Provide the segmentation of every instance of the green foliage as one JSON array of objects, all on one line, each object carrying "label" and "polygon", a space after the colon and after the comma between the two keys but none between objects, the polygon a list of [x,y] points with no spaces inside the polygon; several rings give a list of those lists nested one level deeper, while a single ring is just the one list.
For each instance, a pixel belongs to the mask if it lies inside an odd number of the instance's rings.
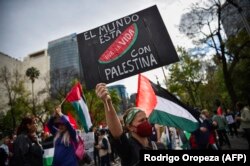
[{"label": "green foliage", "polygon": [[233,71],[232,72],[232,80],[234,80],[234,86],[239,100],[247,102],[250,104],[250,97],[249,93],[250,89],[250,36],[245,32],[247,31],[240,31],[236,36],[230,37],[227,43],[227,47],[228,49],[237,59],[234,60],[237,62],[232,61],[231,67],[233,65],[235,66]]},{"label": "green foliage", "polygon": [[34,67],[31,67],[27,69],[26,72],[26,76],[29,77],[33,84],[35,82],[35,78],[36,79],[39,77],[40,73],[40,71]]},{"label": "green foliage", "polygon": [[[104,106],[101,100],[96,96],[95,91],[96,90],[90,90],[85,92],[86,101],[90,112],[93,125],[96,126],[101,125],[99,124],[105,122],[105,115]],[[117,110],[115,111],[119,111],[119,105],[121,101],[121,100],[117,94],[116,91],[110,91],[110,96],[111,96],[114,107]]]},{"label": "green foliage", "polygon": [[10,132],[13,132],[20,123],[22,118],[26,116],[31,114],[31,110],[27,107],[28,103],[27,98],[27,92],[22,87],[22,85],[19,86],[21,87],[16,88],[20,91],[14,93],[18,93],[19,95],[20,96],[14,101],[10,107],[10,110],[7,110],[7,113],[1,118],[0,127],[4,134],[10,134]]},{"label": "green foliage", "polygon": [[[226,16],[223,16],[223,11],[226,6],[225,2],[219,0],[217,1],[200,1],[192,5],[190,9],[187,13],[183,14],[180,23],[179,31],[192,39],[193,43],[197,45],[200,55],[206,55],[207,52],[213,50],[215,53],[215,64],[217,65],[217,69],[221,69],[223,76],[223,86],[225,85],[227,92],[223,91],[219,96],[224,99],[227,100],[229,95],[231,101],[227,101],[225,101],[234,105],[236,104],[237,100],[241,99],[249,101],[250,97],[243,91],[247,91],[249,86],[249,76],[247,71],[249,71],[247,67],[249,63],[245,62],[247,64],[238,64],[250,58],[249,57],[250,40],[249,36],[244,29],[234,36],[233,35],[226,38],[222,31],[222,19]],[[237,30],[242,27],[233,26],[229,28],[236,28],[233,30]],[[241,74],[240,78],[239,74]]]},{"label": "green foliage", "polygon": [[[203,84],[200,91],[201,93],[201,100],[203,103],[203,107],[208,109],[212,111],[217,108],[216,107],[214,103],[216,99],[218,99],[224,104],[228,105],[230,102],[230,98],[227,91],[225,83],[224,84],[223,73],[220,65],[218,66],[207,66],[206,73],[206,83]],[[211,68],[213,69],[208,69]]]},{"label": "green foliage", "polygon": [[5,98],[7,103],[2,103],[3,105],[6,104],[5,110],[7,111],[6,114],[3,114],[0,120],[1,130],[3,131],[7,131],[11,129],[10,131],[14,131],[17,126],[20,119],[25,113],[29,112],[28,104],[28,100],[27,100],[29,95],[24,86],[24,82],[21,78],[20,73],[17,71],[10,72],[7,67],[3,67],[2,69],[1,67],[0,78],[0,79],[2,83],[1,89],[2,87],[2,93],[5,94]]},{"label": "green foliage", "polygon": [[198,93],[199,88],[203,79],[203,77],[201,73],[201,66],[200,62],[196,59],[194,59],[190,56],[188,54],[183,48],[177,48],[177,52],[179,53],[180,57],[180,62],[174,64],[169,67],[170,74],[170,78],[168,81],[168,85],[167,85],[172,93],[176,94],[178,96],[184,101],[191,104],[191,105],[195,106],[200,103],[198,103],[199,99],[197,95]]},{"label": "green foliage", "polygon": [[[242,30],[235,36],[230,37],[226,44],[227,48],[230,53],[234,55],[235,58],[229,62],[231,62],[229,68],[232,68],[232,66],[234,70],[231,70],[232,74],[232,78],[237,78],[239,71],[239,74],[246,76],[248,76],[249,71],[248,69],[250,57],[250,36],[246,33],[247,32]],[[247,79],[243,82],[247,82],[248,78],[244,77],[243,76],[241,80]],[[238,84],[236,83],[240,80],[236,79],[238,81],[234,81],[234,83]]]},{"label": "green foliage", "polygon": [[214,102],[216,99],[220,99],[220,101],[228,107],[230,103],[230,99],[224,82],[222,67],[220,64],[216,66],[212,63],[204,61],[202,62],[197,58],[191,56],[182,48],[178,48],[177,50],[180,56],[180,62],[170,65],[169,69],[170,75],[167,86],[172,93],[180,97],[182,101],[189,104],[189,105],[202,108],[206,108],[211,111],[215,108]]},{"label": "green foliage", "polygon": [[229,52],[240,58],[245,59],[245,58],[249,58],[250,41],[250,38],[246,31],[242,30],[237,35],[229,37],[229,38],[226,43],[226,46]]}]

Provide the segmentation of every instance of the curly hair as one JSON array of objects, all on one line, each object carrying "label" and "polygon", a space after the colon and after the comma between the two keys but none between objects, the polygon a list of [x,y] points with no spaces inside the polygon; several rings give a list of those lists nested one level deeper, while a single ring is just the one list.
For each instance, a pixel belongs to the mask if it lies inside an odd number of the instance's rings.
[{"label": "curly hair", "polygon": [[21,122],[17,129],[17,135],[18,135],[24,132],[29,132],[29,130],[27,126],[29,124],[30,124],[34,123],[34,119],[30,117],[24,117]]}]

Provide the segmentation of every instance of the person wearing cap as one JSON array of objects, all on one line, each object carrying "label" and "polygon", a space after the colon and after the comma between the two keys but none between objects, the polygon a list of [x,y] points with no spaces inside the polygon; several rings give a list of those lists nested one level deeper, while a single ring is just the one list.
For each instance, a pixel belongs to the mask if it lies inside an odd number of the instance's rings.
[{"label": "person wearing cap", "polygon": [[48,127],[50,131],[54,136],[54,154],[52,166],[76,166],[78,165],[78,161],[76,155],[75,156],[75,151],[73,143],[77,144],[77,137],[76,132],[61,110],[61,106],[57,106],[55,110],[54,115],[49,119],[48,123]]},{"label": "person wearing cap", "polygon": [[[152,127],[148,121],[145,112],[141,109],[137,107],[133,107],[125,111],[123,118],[124,124],[124,129],[119,119],[113,106],[112,101],[105,83],[99,83],[96,87],[96,94],[103,102],[105,110],[106,121],[111,134],[112,139],[111,143],[114,147],[118,155],[121,159],[121,165],[126,166],[126,165],[130,166],[139,165],[139,151],[143,149],[154,150],[161,149],[165,149],[165,146],[161,143],[157,143],[153,141],[150,141],[149,137],[151,136],[152,132]],[[125,129],[129,134],[128,138],[126,135]]]}]

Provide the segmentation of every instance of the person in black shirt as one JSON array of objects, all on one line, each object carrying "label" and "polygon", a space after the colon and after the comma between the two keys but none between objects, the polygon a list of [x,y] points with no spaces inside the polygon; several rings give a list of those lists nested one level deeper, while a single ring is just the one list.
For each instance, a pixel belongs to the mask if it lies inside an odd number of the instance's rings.
[{"label": "person in black shirt", "polygon": [[94,137],[95,142],[94,143],[94,150],[93,155],[95,166],[101,165],[100,164],[100,159],[98,149],[96,147],[98,144],[98,138],[100,134],[97,128],[95,127],[93,127]]},{"label": "person in black shirt", "polygon": [[96,145],[96,147],[99,151],[100,161],[100,165],[103,166],[110,166],[110,147],[111,149],[109,142],[108,138],[107,138],[105,129],[101,129],[100,132],[99,140],[98,141],[98,145]]},{"label": "person in black shirt", "polygon": [[35,119],[30,117],[27,117],[23,118],[21,123],[18,128],[17,133],[17,137],[15,141],[14,140],[13,151],[13,157],[11,158],[10,165],[13,166],[43,166],[43,150],[37,140],[36,133],[37,128]]}]

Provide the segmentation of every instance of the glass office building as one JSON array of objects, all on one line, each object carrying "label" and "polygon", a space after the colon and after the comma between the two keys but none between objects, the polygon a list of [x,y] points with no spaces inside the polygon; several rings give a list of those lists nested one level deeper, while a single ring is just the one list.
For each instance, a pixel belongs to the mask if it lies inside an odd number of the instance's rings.
[{"label": "glass office building", "polygon": [[64,89],[68,89],[70,85],[71,80],[77,79],[81,81],[83,79],[81,78],[82,74],[80,60],[79,56],[77,40],[77,36],[75,32],[74,34],[57,39],[48,43],[48,54],[50,57],[50,66],[51,82],[51,86],[52,94],[63,87]]},{"label": "glass office building", "polygon": [[119,107],[120,107],[119,110],[120,108],[120,112],[117,113],[121,114],[127,109],[129,105],[129,101],[128,98],[129,100],[128,94],[126,90],[126,87],[123,85],[114,85],[112,86],[108,86],[108,89],[111,90],[115,90],[120,98],[121,99],[121,103]]}]

